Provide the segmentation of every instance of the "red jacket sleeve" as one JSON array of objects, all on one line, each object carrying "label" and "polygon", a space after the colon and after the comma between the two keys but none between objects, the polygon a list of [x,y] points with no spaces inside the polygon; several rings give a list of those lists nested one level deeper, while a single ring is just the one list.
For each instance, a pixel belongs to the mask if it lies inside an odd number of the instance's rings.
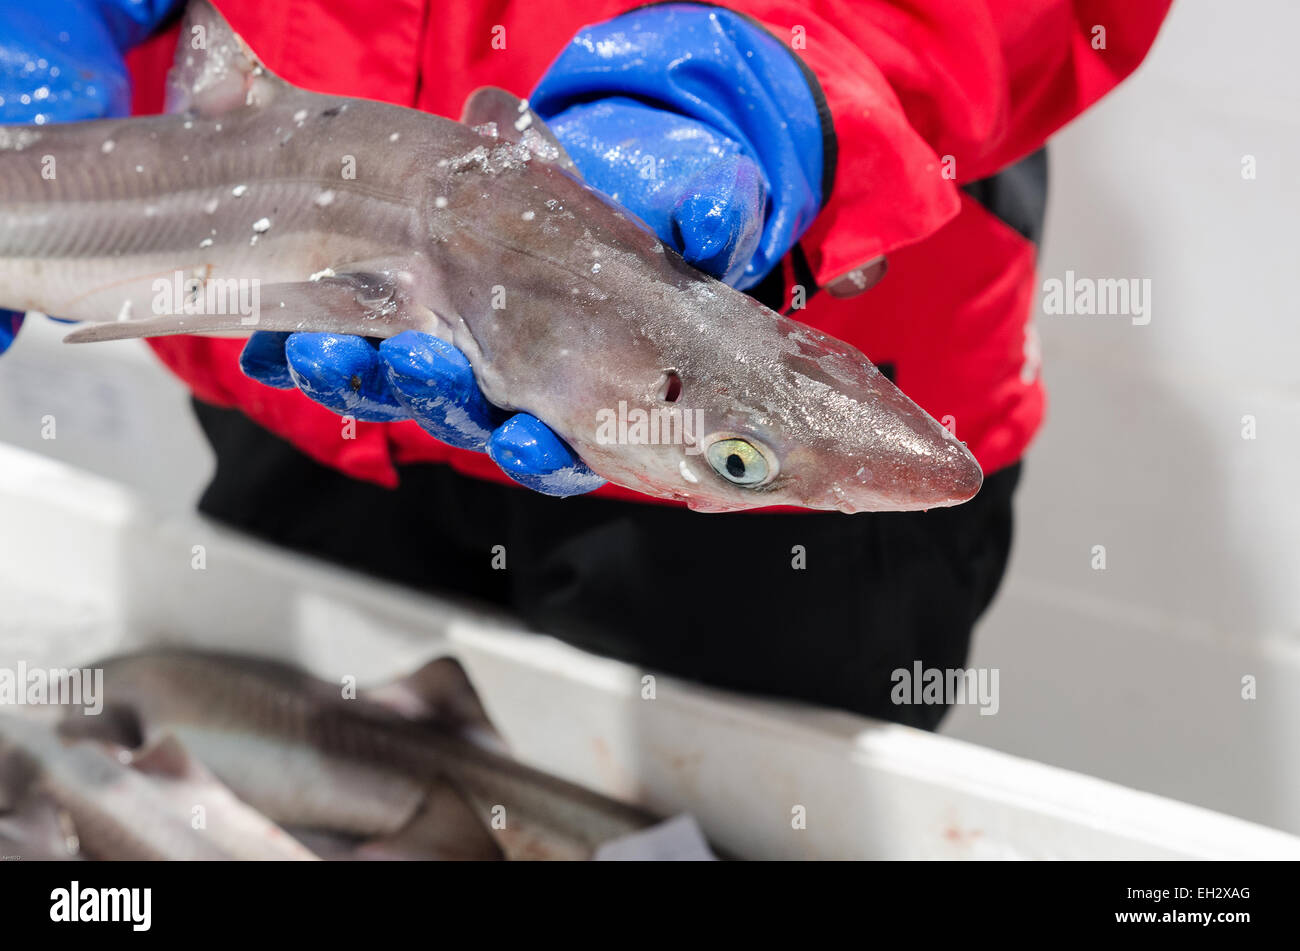
[{"label": "red jacket sleeve", "polygon": [[802,242],[820,285],[875,257],[928,236],[958,212],[958,186],[994,173],[1041,146],[1050,135],[1114,87],[1139,64],[1152,42],[1172,0],[900,0],[738,0],[728,5],[753,16],[794,49],[819,80],[835,130],[838,150],[837,173],[829,202]]}]

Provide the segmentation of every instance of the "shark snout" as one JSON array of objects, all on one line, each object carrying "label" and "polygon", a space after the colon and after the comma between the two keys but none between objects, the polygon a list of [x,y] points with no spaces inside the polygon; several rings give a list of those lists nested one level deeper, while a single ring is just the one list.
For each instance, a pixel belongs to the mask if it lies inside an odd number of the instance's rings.
[{"label": "shark snout", "polygon": [[904,491],[904,496],[898,500],[910,509],[924,509],[951,506],[966,502],[975,496],[982,486],[983,472],[977,461],[965,446],[953,440],[945,440],[943,444],[922,455],[918,455],[907,468],[908,476],[900,486]]},{"label": "shark snout", "polygon": [[927,507],[939,507],[959,504],[973,498],[979,491],[983,482],[983,472],[978,463],[964,446],[952,445],[939,464],[924,467],[916,488],[913,501],[919,504],[929,503]]},{"label": "shark snout", "polygon": [[953,506],[969,500],[977,494],[983,483],[983,470],[964,445],[947,439],[922,450],[908,452],[864,466],[848,477],[837,479],[812,503],[815,507],[849,513],[889,510],[910,511]]}]

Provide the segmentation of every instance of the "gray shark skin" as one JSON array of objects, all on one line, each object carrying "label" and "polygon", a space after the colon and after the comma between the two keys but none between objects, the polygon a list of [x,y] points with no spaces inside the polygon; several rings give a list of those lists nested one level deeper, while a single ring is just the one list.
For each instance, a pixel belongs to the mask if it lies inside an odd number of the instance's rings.
[{"label": "gray shark skin", "polygon": [[[582,183],[566,154],[526,103],[500,90],[481,89],[468,99],[462,123],[377,102],[315,94],[289,85],[268,72],[207,0],[196,0],[188,9],[168,89],[168,115],[48,126],[0,128],[0,306],[101,323],[72,331],[72,343],[178,333],[246,334],[253,330],[337,332],[385,338],[411,328],[435,334],[463,350],[487,399],[506,410],[532,413],[554,428],[595,472],[614,483],[705,512],[782,505],[849,512],[922,509],[959,504],[977,494],[983,473],[965,446],[898,390],[856,348],[784,316],[690,267],[634,218]],[[159,293],[175,275],[186,293]],[[251,306],[232,306],[237,281]],[[629,421],[625,430],[609,426],[611,416]]]},{"label": "gray shark skin", "polygon": [[371,841],[371,849],[385,851],[384,843],[425,839],[434,831],[441,854],[457,857],[588,860],[600,844],[645,829],[656,821],[647,813],[525,766],[468,740],[441,716],[414,721],[379,699],[382,692],[344,699],[341,688],[275,662],[215,653],[158,649],[103,661],[105,709],[103,716],[73,715],[63,722],[64,734],[147,748],[161,737],[173,737],[241,800],[282,827]]},{"label": "gray shark skin", "polygon": [[[316,857],[284,831],[234,797],[181,747],[174,737],[160,733],[152,744],[133,755],[120,746],[62,740],[53,724],[22,715],[0,714],[0,816],[21,833],[22,847],[32,858],[85,857],[114,860],[311,860]],[[50,816],[67,815],[77,851],[64,844],[60,850]]]}]

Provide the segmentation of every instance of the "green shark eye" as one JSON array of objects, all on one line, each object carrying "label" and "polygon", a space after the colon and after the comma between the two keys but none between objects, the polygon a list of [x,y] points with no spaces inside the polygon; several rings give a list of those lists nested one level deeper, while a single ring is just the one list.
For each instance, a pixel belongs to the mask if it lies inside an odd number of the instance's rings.
[{"label": "green shark eye", "polygon": [[724,438],[714,442],[706,449],[706,458],[714,470],[725,479],[739,486],[753,486],[763,483],[768,479],[770,468],[765,454],[746,440],[738,438]]}]

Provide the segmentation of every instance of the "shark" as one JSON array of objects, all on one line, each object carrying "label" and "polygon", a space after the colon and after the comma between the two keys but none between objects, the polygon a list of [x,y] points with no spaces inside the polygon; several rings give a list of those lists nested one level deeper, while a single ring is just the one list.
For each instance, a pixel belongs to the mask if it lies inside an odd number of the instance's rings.
[{"label": "shark", "polygon": [[786,505],[847,513],[920,510],[960,504],[977,494],[984,475],[967,446],[905,395],[859,350],[694,269],[630,213],[585,183],[571,159],[527,101],[495,87],[472,92],[458,121],[401,106],[302,90],[273,75],[208,0],[195,0],[186,9],[162,115],[0,129],[0,306],[83,322],[65,338],[74,343],[175,334],[246,335],[256,330],[353,334],[383,340],[414,329],[447,340],[464,353],[487,400],[506,411],[531,413],[550,425],[594,472],[612,483],[709,513]]}]

